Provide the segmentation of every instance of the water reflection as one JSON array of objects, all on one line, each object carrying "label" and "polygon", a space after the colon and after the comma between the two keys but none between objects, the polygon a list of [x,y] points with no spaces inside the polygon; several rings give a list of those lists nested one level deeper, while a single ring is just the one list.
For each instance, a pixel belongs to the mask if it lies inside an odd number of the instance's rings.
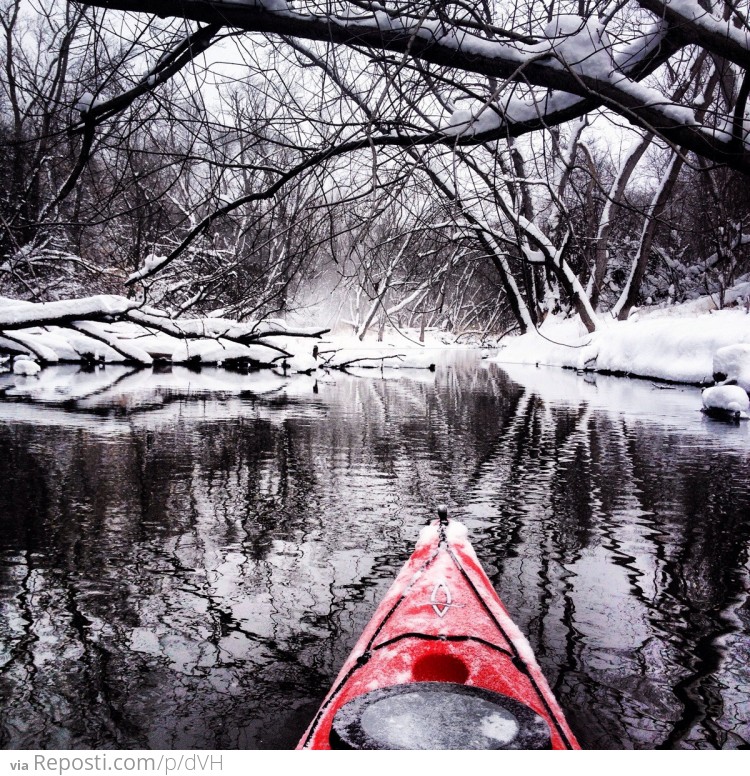
[{"label": "water reflection", "polygon": [[750,525],[749,437],[747,427],[720,427],[701,418],[693,393],[610,379],[588,384],[576,375],[554,371],[480,368],[472,361],[426,373],[288,379],[272,376],[241,384],[208,369],[187,392],[180,374],[147,378],[143,372],[97,377],[95,392],[74,372],[62,402],[48,389],[0,404],[0,699],[0,743],[5,747],[287,748],[294,745],[366,621],[402,564],[433,504],[443,500],[469,525],[478,554],[533,648],[583,745],[604,748],[731,748],[750,744],[750,623],[748,552]]}]

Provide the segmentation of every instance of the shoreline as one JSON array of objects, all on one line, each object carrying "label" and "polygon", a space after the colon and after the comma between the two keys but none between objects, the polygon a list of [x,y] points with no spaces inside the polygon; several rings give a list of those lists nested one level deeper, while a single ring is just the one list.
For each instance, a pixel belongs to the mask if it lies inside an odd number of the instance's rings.
[{"label": "shoreline", "polygon": [[[496,363],[540,365],[570,369],[579,372],[657,381],[665,383],[706,387],[716,383],[716,351],[732,346],[748,349],[748,359],[740,366],[743,373],[750,368],[750,313],[743,308],[733,308],[718,310],[700,310],[693,302],[685,305],[641,311],[626,321],[602,320],[600,328],[591,333],[587,332],[578,318],[565,319],[550,317],[535,331],[503,340],[496,355],[491,360]],[[725,375],[730,380],[737,376]]]}]

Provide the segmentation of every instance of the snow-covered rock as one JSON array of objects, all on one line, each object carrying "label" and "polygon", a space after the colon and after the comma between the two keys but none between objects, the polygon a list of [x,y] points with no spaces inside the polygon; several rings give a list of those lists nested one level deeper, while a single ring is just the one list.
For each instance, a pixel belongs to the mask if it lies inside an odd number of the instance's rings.
[{"label": "snow-covered rock", "polygon": [[28,358],[18,358],[14,361],[13,370],[14,374],[22,376],[34,376],[42,369],[37,362]]},{"label": "snow-covered rock", "polygon": [[713,360],[713,368],[714,378],[718,381],[731,381],[735,383],[746,391],[750,393],[750,344],[739,343],[720,348],[715,352]]},{"label": "snow-covered rock", "polygon": [[702,393],[703,409],[714,414],[721,413],[738,418],[748,418],[747,412],[750,407],[750,398],[744,389],[735,385],[722,385],[706,388]]}]

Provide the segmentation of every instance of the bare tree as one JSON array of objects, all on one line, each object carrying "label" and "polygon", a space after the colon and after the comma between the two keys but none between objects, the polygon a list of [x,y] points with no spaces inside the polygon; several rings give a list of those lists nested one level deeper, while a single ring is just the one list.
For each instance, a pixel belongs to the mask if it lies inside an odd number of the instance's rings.
[{"label": "bare tree", "polygon": [[[479,278],[478,259],[493,267],[506,298],[497,309],[510,310],[521,331],[533,328],[551,311],[576,312],[591,331],[608,303],[623,318],[640,298],[651,266],[676,261],[662,235],[676,215],[672,194],[693,171],[718,193],[721,168],[749,172],[746,119],[749,51],[746,5],[697,0],[544,4],[530,0],[464,5],[418,0],[393,6],[362,0],[323,1],[245,0],[88,0],[62,8],[50,0],[45,32],[50,59],[28,56],[19,0],[7,1],[2,16],[5,46],[5,151],[11,194],[4,215],[0,274],[31,298],[50,298],[79,289],[84,272],[97,278],[102,291],[120,290],[166,308],[173,317],[220,308],[240,318],[290,310],[322,276],[353,280],[363,306],[356,322],[361,332],[402,312],[436,318],[452,303],[454,319],[464,315],[461,298],[475,311],[486,310],[486,296],[447,292],[453,277]],[[377,234],[377,220],[389,207],[406,208],[397,192],[417,190],[443,217],[420,223],[421,202],[389,236]],[[651,147],[671,157],[661,184],[637,203],[629,192]],[[615,122],[635,136],[631,154],[604,160],[595,143],[599,126]],[[611,246],[619,232],[612,215],[629,212],[628,227],[639,232],[624,278]],[[741,224],[713,242],[729,277],[735,273],[743,237]],[[354,230],[361,236],[346,255],[357,262],[338,271],[337,252]],[[115,251],[92,250],[105,240]],[[349,216],[359,207],[360,219],[355,227]],[[127,23],[127,35],[109,35]]]},{"label": "bare tree", "polygon": [[[281,0],[249,4],[227,0],[156,0],[85,0],[84,5],[178,17],[253,32],[296,37],[360,49],[387,60],[393,53],[395,66],[444,69],[468,81],[476,74],[498,80],[491,99],[496,105],[493,124],[474,128],[485,139],[524,134],[539,127],[555,125],[604,105],[638,127],[654,131],[669,142],[711,160],[744,171],[750,170],[744,115],[748,89],[745,76],[750,59],[750,44],[744,4],[690,0],[670,4],[661,0],[641,0],[637,3],[593,2],[580,17],[581,3],[562,4],[556,11],[542,3],[486,4],[479,9],[424,0],[392,8],[362,0],[334,4],[312,0],[290,6]],[[644,81],[660,66],[680,61],[682,51],[694,45],[706,51],[725,72],[724,104],[715,103],[709,115],[698,117],[689,99],[671,99]],[[526,85],[551,91],[527,100]]]}]

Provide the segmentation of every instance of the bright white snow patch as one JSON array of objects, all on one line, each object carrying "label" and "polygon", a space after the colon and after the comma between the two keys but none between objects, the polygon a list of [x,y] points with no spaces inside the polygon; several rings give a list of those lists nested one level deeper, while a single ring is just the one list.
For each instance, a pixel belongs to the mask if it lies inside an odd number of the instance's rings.
[{"label": "bright white snow patch", "polygon": [[750,398],[743,388],[734,385],[712,386],[702,391],[702,398],[704,409],[722,410],[728,413],[739,413],[741,417],[748,417],[746,413],[750,407]]},{"label": "bright white snow patch", "polygon": [[611,43],[605,29],[592,17],[585,19],[579,16],[563,14],[552,20],[545,28],[544,33],[545,41],[529,47],[529,51],[540,55],[550,50],[561,61],[576,71],[586,76],[609,79],[615,69]]},{"label": "bright white snow patch", "polygon": [[750,392],[750,344],[735,344],[717,349],[713,359],[713,374],[724,374],[727,381],[733,381],[747,392]]},{"label": "bright white snow patch", "polygon": [[481,734],[491,739],[504,743],[508,743],[514,740],[518,734],[519,730],[519,726],[515,720],[509,717],[505,717],[498,713],[495,713],[483,718],[481,722]]},{"label": "bright white snow patch", "polygon": [[143,266],[138,270],[130,275],[127,282],[133,282],[147,276],[158,269],[167,262],[168,257],[164,256],[160,256],[152,253],[145,257]]},{"label": "bright white snow patch", "polygon": [[41,368],[38,363],[32,360],[23,358],[15,359],[13,370],[14,374],[24,376],[34,376],[39,372]]},{"label": "bright white snow patch", "polygon": [[501,123],[501,117],[487,104],[477,106],[474,110],[460,109],[453,112],[449,118],[447,127],[442,130],[448,135],[472,135],[496,129]]},{"label": "bright white snow patch", "polygon": [[456,520],[450,520],[450,521],[446,530],[446,537],[449,542],[468,542],[468,530],[464,524]]},{"label": "bright white snow patch", "polygon": [[585,24],[585,20],[580,16],[573,14],[561,14],[550,21],[544,28],[544,37],[548,39],[552,39],[571,36],[576,34],[581,31]]},{"label": "bright white snow patch", "polygon": [[713,382],[714,355],[720,347],[742,343],[750,344],[750,316],[740,310],[722,310],[690,317],[680,317],[678,308],[673,308],[673,314],[657,311],[624,321],[608,321],[596,332],[588,334],[578,319],[548,318],[539,330],[502,341],[504,346],[495,359],[498,363],[520,363],[567,367],[582,370],[654,378],[676,382],[709,384]]}]

